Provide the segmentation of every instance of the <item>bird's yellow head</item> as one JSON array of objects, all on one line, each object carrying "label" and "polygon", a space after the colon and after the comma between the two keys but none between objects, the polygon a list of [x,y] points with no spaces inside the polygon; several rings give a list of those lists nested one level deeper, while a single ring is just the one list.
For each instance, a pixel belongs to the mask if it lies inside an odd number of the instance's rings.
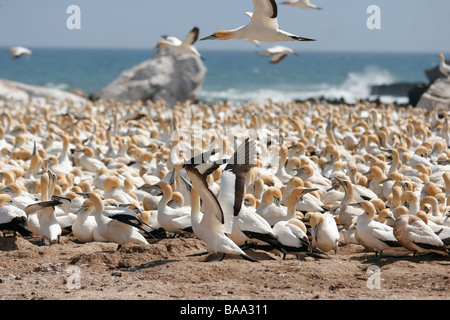
[{"label": "bird's yellow head", "polygon": [[443,54],[441,52],[439,55],[438,53],[438,57],[442,60],[440,61],[445,61],[445,58]]},{"label": "bird's yellow head", "polygon": [[233,37],[233,31],[231,30],[222,30],[215,32],[211,35],[207,37],[200,39],[200,41],[205,40],[225,40],[232,39]]}]

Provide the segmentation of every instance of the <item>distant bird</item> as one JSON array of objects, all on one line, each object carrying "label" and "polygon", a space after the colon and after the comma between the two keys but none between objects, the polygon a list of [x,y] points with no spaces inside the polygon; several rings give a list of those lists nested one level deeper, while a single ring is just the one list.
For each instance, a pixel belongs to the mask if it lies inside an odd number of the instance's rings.
[{"label": "distant bird", "polygon": [[7,51],[12,53],[12,59],[16,59],[24,55],[32,55],[32,51],[29,49],[24,47],[18,46],[14,47],[12,47],[8,49],[9,50]]},{"label": "distant bird", "polygon": [[197,41],[199,34],[199,27],[194,27],[188,34],[183,42],[178,38],[174,36],[163,35],[162,37],[167,40],[158,42],[157,47],[166,47],[178,53],[183,54],[188,54],[196,56],[202,59],[204,59],[198,51],[193,45]]},{"label": "distant bird", "polygon": [[296,56],[298,56],[298,54],[296,53],[291,49],[287,47],[283,46],[276,46],[274,47],[268,48],[268,49],[260,53],[260,56],[271,56],[272,58],[270,62],[270,63],[275,64],[279,62],[284,59],[287,55],[292,54]]},{"label": "distant bird", "polygon": [[280,4],[289,5],[297,8],[304,9],[311,9],[322,10],[322,8],[318,7],[315,5],[311,4],[309,0],[295,0],[291,1],[285,1]]},{"label": "distant bird", "polygon": [[440,58],[441,62],[439,66],[439,70],[447,77],[449,77],[450,75],[450,65],[446,64],[444,55],[441,53],[437,56]]},{"label": "distant bird", "polygon": [[248,24],[232,30],[222,30],[215,32],[211,35],[199,40],[217,40],[240,39],[254,40],[264,42],[295,41],[315,41],[314,39],[306,38],[295,35],[279,29],[277,17],[278,15],[278,8],[275,0],[253,0],[254,10],[250,21]]}]

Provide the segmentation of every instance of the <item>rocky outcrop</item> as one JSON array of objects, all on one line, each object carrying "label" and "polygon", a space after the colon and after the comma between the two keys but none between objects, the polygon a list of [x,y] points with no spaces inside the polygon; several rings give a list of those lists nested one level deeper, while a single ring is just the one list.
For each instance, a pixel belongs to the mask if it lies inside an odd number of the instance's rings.
[{"label": "rocky outcrop", "polygon": [[402,82],[398,83],[383,85],[375,85],[371,86],[371,95],[377,95],[388,96],[401,97],[408,96],[410,91],[417,85],[417,83],[413,83]]},{"label": "rocky outcrop", "polygon": [[199,97],[203,83],[207,70],[200,58],[194,56],[175,53],[168,48],[160,47],[152,59],[147,60],[132,68],[123,72],[110,84],[97,93],[93,95],[93,99],[100,99],[120,101],[147,100],[155,101],[162,98],[170,105],[189,100],[195,101]]},{"label": "rocky outcrop", "polygon": [[78,105],[85,105],[91,102],[89,100],[73,93],[57,89],[30,85],[18,82],[2,79],[0,79],[0,101],[30,102],[43,101],[50,99],[53,101],[58,103],[63,102],[69,102]]},{"label": "rocky outcrop", "polygon": [[450,78],[438,78],[428,89],[421,97],[416,107],[424,108],[430,111],[436,108],[442,110],[450,110]]}]

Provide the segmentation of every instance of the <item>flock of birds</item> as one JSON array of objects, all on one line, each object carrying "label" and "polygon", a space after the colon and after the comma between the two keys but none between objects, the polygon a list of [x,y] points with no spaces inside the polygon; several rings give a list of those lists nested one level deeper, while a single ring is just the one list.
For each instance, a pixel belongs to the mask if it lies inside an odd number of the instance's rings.
[{"label": "flock of birds", "polygon": [[79,242],[103,241],[118,243],[118,248],[127,243],[148,244],[166,237],[197,237],[206,243],[207,253],[239,255],[250,261],[256,261],[247,249],[269,250],[285,256],[289,254],[323,255],[339,251],[339,246],[349,243],[360,245],[377,256],[435,253],[449,256],[450,237],[450,131],[448,114],[388,105],[376,108],[368,102],[359,101],[356,105],[330,105],[322,101],[280,104],[269,101],[264,105],[251,103],[234,105],[227,103],[206,104],[185,102],[170,109],[163,101],[127,104],[98,101],[81,110],[69,105],[66,113],[59,112],[64,106],[49,101],[44,105],[10,102],[4,102],[0,130],[1,157],[0,165],[0,230],[48,245],[58,242],[61,235],[71,235]]},{"label": "flock of birds", "polygon": [[[58,105],[51,101],[43,105],[5,101],[0,120],[0,230],[31,239],[38,238],[43,246],[59,242],[60,236],[70,234],[81,243],[96,241],[118,243],[118,248],[127,243],[147,244],[161,238],[183,236],[197,237],[206,243],[206,253],[232,254],[254,262],[247,249],[253,248],[277,252],[284,256],[305,254],[318,256],[339,250],[339,246],[346,243],[359,244],[379,259],[383,255],[417,255],[432,253],[449,256],[450,239],[450,137],[449,114],[445,112],[418,110],[387,105],[376,107],[370,103],[359,101],[353,106],[314,102],[278,104],[270,101],[263,105],[253,103],[232,105],[225,103],[208,104],[184,102],[171,108],[162,101],[137,101],[130,104],[96,101],[79,111],[74,105]],[[277,19],[277,3],[273,0],[253,0],[254,12],[246,14],[252,18],[248,24],[233,30],[218,31],[201,40],[243,39],[251,42],[312,41],[279,29]],[[201,56],[193,45],[198,40],[199,28],[194,28],[183,41],[167,35],[157,46],[166,46],[179,53]],[[261,55],[274,55],[273,62],[279,62],[286,54],[278,47]],[[306,1],[283,2],[301,8],[320,9]],[[23,49],[11,48],[14,55],[27,54]],[[441,71],[449,72],[442,55]]]}]

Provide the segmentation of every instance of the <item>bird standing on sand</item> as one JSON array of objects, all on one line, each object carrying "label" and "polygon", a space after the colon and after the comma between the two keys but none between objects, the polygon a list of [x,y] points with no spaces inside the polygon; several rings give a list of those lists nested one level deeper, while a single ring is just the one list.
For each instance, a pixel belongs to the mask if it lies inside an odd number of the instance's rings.
[{"label": "bird standing on sand", "polygon": [[8,49],[9,50],[7,51],[12,53],[12,59],[16,59],[24,55],[32,55],[32,51],[29,49],[24,47],[18,46],[14,47],[12,47]]},{"label": "bird standing on sand", "polygon": [[264,42],[295,41],[315,41],[314,39],[306,38],[295,35],[279,29],[277,17],[278,15],[278,8],[275,0],[253,0],[254,10],[250,22],[246,25],[237,28],[232,30],[222,30],[215,32],[211,35],[199,40],[216,40],[239,39],[243,39],[254,40]]},{"label": "bird standing on sand", "polygon": [[178,53],[183,54],[188,54],[196,56],[202,59],[204,59],[198,51],[193,45],[197,41],[199,34],[199,28],[195,27],[188,33],[183,42],[179,38],[172,36],[165,35],[161,36],[166,40],[158,42],[157,47],[166,47]]},{"label": "bird standing on sand", "polygon": [[395,237],[403,247],[414,252],[414,253],[419,259],[420,254],[432,252],[447,256],[449,255],[449,252],[442,241],[424,221],[419,217],[414,215],[408,214],[408,208],[401,206],[394,210],[394,216],[396,216],[396,220],[394,224],[393,231]]},{"label": "bird standing on sand", "polygon": [[[221,191],[217,198],[209,188],[205,176],[198,169],[202,165],[192,159],[185,163],[186,172],[191,181],[192,185],[190,194],[191,198],[191,211],[192,227],[196,235],[206,243],[208,253],[222,253],[222,260],[226,254],[238,255],[245,259],[254,262],[258,262],[249,256],[226,235],[232,232],[233,217],[239,214],[243,203],[244,195],[245,174],[251,165],[251,155],[255,153],[255,146],[254,142],[247,139],[239,146],[233,156],[227,161],[227,165],[223,171],[221,182]],[[203,200],[203,214],[200,210],[200,200]]]}]

